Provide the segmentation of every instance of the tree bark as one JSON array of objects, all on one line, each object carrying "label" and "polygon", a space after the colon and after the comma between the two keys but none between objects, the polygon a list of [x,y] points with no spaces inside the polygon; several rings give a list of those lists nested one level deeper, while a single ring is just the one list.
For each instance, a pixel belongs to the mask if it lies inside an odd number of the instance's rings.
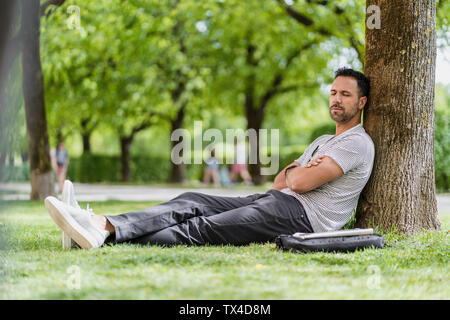
[{"label": "tree bark", "polygon": [[89,120],[87,119],[82,119],[81,122],[81,129],[82,127],[81,133],[82,137],[83,153],[89,153],[91,152],[90,137],[92,133],[92,129],[90,129],[88,128],[88,124]]},{"label": "tree bark", "polygon": [[[250,103],[245,107],[247,122],[247,129],[254,129],[256,132],[256,140],[255,146],[250,145],[250,152],[256,155],[257,163],[253,164],[248,163],[248,169],[251,176],[252,180],[255,185],[261,185],[265,183],[266,177],[261,174],[261,167],[259,149],[259,141],[260,137],[259,134],[262,127],[263,122],[264,118],[264,107],[258,108],[254,108]],[[253,101],[251,99],[247,101]]]},{"label": "tree bark", "polygon": [[[129,181],[131,177],[131,171],[130,167],[131,161],[131,149],[132,143],[136,134],[141,131],[149,127],[151,122],[147,121],[134,127],[129,135],[120,135],[121,155],[121,159],[122,181],[124,182]],[[151,115],[148,116],[151,117]]]},{"label": "tree bark", "polygon": [[381,10],[381,29],[366,29],[365,73],[371,80],[370,102],[364,114],[364,128],[372,138],[375,145],[375,159],[372,175],[360,197],[356,215],[356,227],[366,227],[373,224],[385,231],[394,230],[411,235],[423,229],[440,229],[440,223],[438,219],[435,192],[434,159],[434,93],[436,48],[435,25],[435,2],[431,0],[408,1],[404,0],[394,1],[368,0],[366,6],[377,5]]},{"label": "tree bark", "polygon": [[2,151],[0,153],[0,166],[5,166],[6,162],[6,152]]},{"label": "tree bark", "polygon": [[130,153],[132,143],[134,136],[132,135],[133,136],[124,137],[120,137],[121,153],[121,178],[123,182],[129,181],[131,177],[130,160],[131,160]]},{"label": "tree bark", "polygon": [[[172,162],[171,172],[169,178],[169,183],[180,183],[185,182],[186,178],[185,177],[185,163],[177,164]],[[175,119],[171,121],[171,132],[173,132],[177,129],[182,129],[183,120],[185,115],[185,111],[186,103],[183,103],[179,110]],[[172,149],[179,143],[176,141],[171,141]],[[180,156],[182,156],[182,152],[181,150]]]},{"label": "tree bark", "polygon": [[39,36],[40,16],[39,12],[40,0],[24,0],[22,3],[22,29],[23,41],[22,54],[23,76],[23,90],[25,106],[30,168],[31,190],[31,199],[36,200],[42,199],[54,193],[53,179],[51,169],[51,163],[50,159],[44,96],[43,74],[41,69]]},{"label": "tree bark", "polygon": [[83,132],[82,135],[83,153],[89,153],[91,152],[90,139],[91,132]]}]

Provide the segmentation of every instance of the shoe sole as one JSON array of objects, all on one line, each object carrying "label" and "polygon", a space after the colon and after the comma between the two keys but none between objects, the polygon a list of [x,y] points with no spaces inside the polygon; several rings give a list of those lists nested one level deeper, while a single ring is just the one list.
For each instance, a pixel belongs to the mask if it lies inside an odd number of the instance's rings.
[{"label": "shoe sole", "polygon": [[58,226],[72,239],[82,248],[88,250],[94,248],[96,242],[82,226],[78,224],[72,216],[62,207],[56,202],[57,198],[45,198],[45,205],[51,217]]}]

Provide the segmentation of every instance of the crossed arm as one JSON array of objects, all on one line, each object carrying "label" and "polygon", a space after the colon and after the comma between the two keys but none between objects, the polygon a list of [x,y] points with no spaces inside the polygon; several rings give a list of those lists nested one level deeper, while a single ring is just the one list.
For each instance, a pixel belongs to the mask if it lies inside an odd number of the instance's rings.
[{"label": "crossed arm", "polygon": [[[299,163],[295,161],[283,169],[276,177],[272,189],[279,190],[286,188],[288,188],[297,193],[304,193],[314,189],[343,175],[343,172],[340,166],[331,158],[327,156],[319,156],[308,163],[305,167],[301,167]],[[290,166],[296,166],[295,168],[287,170]]]}]

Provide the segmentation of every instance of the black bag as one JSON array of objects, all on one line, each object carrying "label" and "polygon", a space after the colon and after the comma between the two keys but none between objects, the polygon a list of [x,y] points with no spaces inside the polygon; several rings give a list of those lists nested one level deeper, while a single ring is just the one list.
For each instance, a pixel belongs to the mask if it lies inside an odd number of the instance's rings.
[{"label": "black bag", "polygon": [[275,240],[277,247],[285,251],[292,250],[292,252],[300,252],[323,251],[330,252],[334,251],[347,252],[351,252],[357,249],[362,249],[371,247],[378,248],[383,248],[384,244],[384,240],[383,237],[377,234],[373,234],[369,235],[348,236],[334,237],[328,237],[309,239],[301,239],[292,235],[279,235]]}]

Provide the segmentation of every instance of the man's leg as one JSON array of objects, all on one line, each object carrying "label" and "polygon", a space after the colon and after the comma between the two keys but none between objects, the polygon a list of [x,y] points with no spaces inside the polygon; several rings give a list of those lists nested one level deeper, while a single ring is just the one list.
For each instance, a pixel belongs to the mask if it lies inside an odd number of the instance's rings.
[{"label": "man's leg", "polygon": [[186,244],[190,245],[217,244],[245,245],[254,242],[260,243],[271,241],[280,234],[292,234],[296,232],[313,232],[303,207],[298,200],[291,196],[275,190],[271,190],[265,193],[269,196],[259,198],[243,207],[235,208],[219,214],[207,216],[195,216],[183,222],[151,234],[134,239],[131,243],[169,245]]},{"label": "man's leg", "polygon": [[142,211],[126,213],[114,216],[106,216],[105,226],[112,234],[113,242],[123,242],[155,232],[183,222],[194,217],[215,215],[227,211],[247,205],[257,199],[270,195],[266,193],[255,194],[245,197],[228,197],[216,196],[193,192],[186,192],[171,200]]}]

